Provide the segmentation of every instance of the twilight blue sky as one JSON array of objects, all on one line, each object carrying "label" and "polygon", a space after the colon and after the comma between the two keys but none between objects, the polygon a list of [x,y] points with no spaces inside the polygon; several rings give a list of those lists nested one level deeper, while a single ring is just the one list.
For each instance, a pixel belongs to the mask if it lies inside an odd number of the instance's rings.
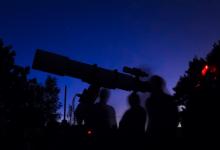
[{"label": "twilight blue sky", "polygon": [[[8,44],[12,44],[17,53],[16,59],[16,63],[25,66],[31,66],[36,47],[67,56],[73,59],[84,62],[94,64],[111,69],[116,69],[121,70],[123,66],[142,67],[149,68],[153,74],[157,74],[161,75],[166,79],[169,91],[172,93],[172,89],[175,85],[179,77],[187,69],[188,63],[194,56],[205,56],[209,51],[215,41],[220,40],[220,1],[216,0],[0,0],[0,36]],[[64,85],[68,85],[68,101],[70,101],[72,96],[76,93],[82,91],[87,85],[79,80],[66,77],[54,76],[57,77],[59,86],[62,90],[60,96],[63,101],[63,93]],[[126,97],[128,93],[120,90],[112,90],[112,94],[110,102],[116,109],[118,118],[122,115],[127,106],[126,101]],[[38,71],[32,70],[29,77],[37,77],[42,83],[48,74]]]}]

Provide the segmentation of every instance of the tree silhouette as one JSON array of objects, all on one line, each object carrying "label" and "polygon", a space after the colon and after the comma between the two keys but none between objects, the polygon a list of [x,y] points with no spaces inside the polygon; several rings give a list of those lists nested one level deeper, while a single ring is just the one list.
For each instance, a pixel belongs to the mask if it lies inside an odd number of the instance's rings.
[{"label": "tree silhouette", "polygon": [[[219,91],[220,87],[220,78],[219,73],[220,65],[219,60],[220,62],[220,42],[214,44],[212,51],[209,53],[205,59],[199,58],[201,59],[195,58],[189,63],[189,67],[184,76],[182,76],[174,89],[175,91],[175,96],[179,103],[186,106],[186,109],[181,114],[182,123],[184,132],[186,139],[190,139],[190,142],[194,141],[193,143],[198,144],[196,145],[207,143],[209,137],[209,140],[214,137],[214,133],[216,133],[217,129],[217,125],[219,121],[217,113],[219,115],[218,100],[220,99],[220,95]],[[194,139],[199,139],[201,143],[196,143]]]},{"label": "tree silhouette", "polygon": [[25,104],[24,101],[25,97],[24,92],[25,94],[27,79],[27,75],[29,71],[29,68],[25,67],[25,68],[15,65],[14,62],[15,52],[11,50],[13,46],[4,46],[2,40],[0,40],[0,92],[0,113],[2,125],[11,124],[15,123],[18,118],[17,119],[13,116],[20,116],[22,111],[21,111],[24,107],[25,106],[21,104]]},{"label": "tree silhouette", "polygon": [[45,111],[46,109],[45,114],[45,118],[47,118],[46,122],[50,121],[54,121],[58,119],[59,117],[59,113],[58,115],[57,111],[61,106],[60,102],[59,101],[59,93],[60,91],[58,87],[57,86],[56,79],[49,76],[46,80],[45,83],[44,89],[44,93]]},{"label": "tree silhouette", "polygon": [[184,104],[183,105],[190,99],[191,95],[195,89],[197,87],[198,87],[202,79],[201,71],[204,66],[205,66],[206,62],[203,58],[199,58],[195,57],[194,58],[193,60],[189,62],[189,67],[188,69],[183,76],[181,76],[177,84],[174,88],[175,94],[175,96],[180,104]]},{"label": "tree silhouette", "polygon": [[28,79],[28,74],[30,69],[27,67],[23,67],[16,65],[14,60],[15,58],[15,51],[12,50],[12,46],[4,46],[3,42],[4,41],[0,40],[0,125],[1,129],[12,126],[13,127],[42,127],[46,125],[50,121],[56,121],[59,116],[57,111],[60,107],[59,99],[58,95],[59,93],[59,89],[57,86],[55,78],[49,77],[46,80],[44,86],[37,82],[37,79]]}]

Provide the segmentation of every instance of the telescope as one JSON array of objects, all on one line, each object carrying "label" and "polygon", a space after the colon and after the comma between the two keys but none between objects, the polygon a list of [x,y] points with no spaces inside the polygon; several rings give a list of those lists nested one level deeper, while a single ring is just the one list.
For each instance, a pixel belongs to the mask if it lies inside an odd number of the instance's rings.
[{"label": "telescope", "polygon": [[111,70],[100,67],[98,67],[95,63],[94,65],[83,63],[78,61],[72,60],[67,57],[56,54],[39,49],[37,49],[36,52],[32,66],[33,69],[35,69],[46,72],[62,76],[67,76],[80,79],[84,82],[86,82],[92,85],[96,85],[102,87],[112,89],[120,89],[128,91],[139,91],[144,92],[149,91],[149,85],[147,81],[141,81],[140,82],[139,77],[147,76],[149,75],[136,68],[134,68],[124,67],[124,71],[125,73],[118,72],[117,70]]}]

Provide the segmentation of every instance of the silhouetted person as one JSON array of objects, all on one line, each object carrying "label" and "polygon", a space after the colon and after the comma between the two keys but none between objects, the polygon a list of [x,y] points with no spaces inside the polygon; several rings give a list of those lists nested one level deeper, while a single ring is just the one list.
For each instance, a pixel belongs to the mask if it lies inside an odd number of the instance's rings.
[{"label": "silhouetted person", "polygon": [[117,127],[116,119],[116,115],[115,111],[113,107],[107,104],[110,94],[110,92],[106,89],[102,89],[100,92],[99,98],[99,102],[95,104],[95,112],[96,112],[94,117],[95,119],[96,128],[102,130],[116,129]]},{"label": "silhouetted person", "polygon": [[159,144],[168,144],[174,140],[176,132],[177,126],[178,114],[177,107],[172,96],[169,95],[164,92],[165,85],[165,81],[159,76],[152,76],[150,80],[151,92],[151,96],[147,99],[146,104],[149,119],[147,131],[147,136],[150,144],[155,144],[161,146],[163,146]]},{"label": "silhouetted person", "polygon": [[140,143],[145,131],[146,113],[145,109],[140,105],[140,99],[137,93],[133,92],[128,98],[128,102],[130,106],[130,108],[126,111],[121,120],[119,124],[119,129],[121,137],[122,135],[121,139],[124,140],[123,143],[129,146],[131,145],[133,146],[138,144],[136,143]]},{"label": "silhouetted person", "polygon": [[112,149],[114,145],[115,147],[114,141],[115,143],[115,135],[117,127],[116,119],[116,115],[115,111],[113,107],[107,104],[110,94],[109,90],[105,89],[100,90],[99,99],[98,103],[95,104],[93,117],[93,122],[92,126],[93,132],[95,139],[96,143],[95,141],[96,148],[101,149],[103,149],[102,145],[108,145],[109,150],[111,146]]},{"label": "silhouetted person", "polygon": [[93,126],[93,122],[94,122],[93,118],[94,114],[94,103],[97,98],[99,93],[100,87],[99,87],[95,85],[90,85],[89,88],[84,90],[83,93],[80,98],[79,103],[79,104],[76,109],[74,113],[76,118],[76,121],[78,125],[87,125],[85,126],[89,127]]}]

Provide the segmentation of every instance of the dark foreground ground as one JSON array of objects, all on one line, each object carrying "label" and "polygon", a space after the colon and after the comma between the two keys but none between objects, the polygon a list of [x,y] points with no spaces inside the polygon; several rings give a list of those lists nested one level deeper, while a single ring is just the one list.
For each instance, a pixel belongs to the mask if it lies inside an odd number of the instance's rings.
[{"label": "dark foreground ground", "polygon": [[1,145],[0,150],[6,150],[11,149],[15,150],[19,149],[20,150],[63,150],[67,149],[71,150],[86,149],[143,149],[159,149],[170,148],[179,150],[180,147],[183,147],[184,143],[180,131],[176,138],[171,141],[165,141],[153,140],[149,138],[144,134],[140,136],[141,135],[131,135],[127,134],[126,136],[120,135],[119,131],[115,130],[107,133],[98,134],[94,131],[88,128],[80,126],[56,125],[58,126],[54,126],[42,128],[9,128],[1,132]]}]

